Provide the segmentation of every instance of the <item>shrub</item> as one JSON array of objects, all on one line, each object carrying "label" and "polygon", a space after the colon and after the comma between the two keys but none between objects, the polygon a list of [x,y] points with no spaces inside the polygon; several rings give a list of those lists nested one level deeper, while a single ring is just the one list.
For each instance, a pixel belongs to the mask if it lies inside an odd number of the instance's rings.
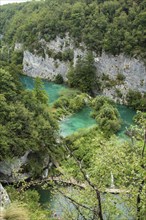
[{"label": "shrub", "polygon": [[96,120],[98,124],[100,129],[103,131],[104,131],[105,134],[109,136],[114,133],[115,133],[119,130],[121,126],[121,122],[120,117],[118,110],[111,105],[109,104],[104,104],[98,113],[97,112]]},{"label": "shrub", "polygon": [[93,106],[94,111],[99,111],[105,103],[111,104],[115,103],[113,101],[108,98],[104,96],[98,96],[94,99],[93,100],[91,104],[92,108]]},{"label": "shrub", "polygon": [[72,49],[69,49],[65,50],[62,54],[62,60],[65,61],[72,61],[74,57],[74,51]]},{"label": "shrub", "polygon": [[145,106],[142,106],[144,102],[145,98],[146,100],[145,94],[143,97],[142,95],[139,91],[133,90],[130,89],[127,94],[126,97],[127,104],[132,107],[136,109],[142,109],[140,108]]},{"label": "shrub", "polygon": [[122,96],[123,96],[121,91],[119,90],[121,89],[116,88],[115,90],[117,97],[122,98]]},{"label": "shrub", "polygon": [[85,96],[81,94],[82,95],[77,95],[75,98],[70,100],[69,108],[75,112],[81,110],[85,105],[85,101],[84,100]]},{"label": "shrub", "polygon": [[62,108],[70,106],[69,105],[69,100],[65,97],[60,97],[59,99],[55,101],[53,106],[55,107],[53,108]]},{"label": "shrub", "polygon": [[118,73],[116,77],[117,80],[121,82],[123,82],[125,79],[126,78],[124,74],[120,73]]},{"label": "shrub", "polygon": [[130,90],[129,91],[127,94],[126,98],[128,105],[134,108],[135,109],[139,110],[146,111],[146,93],[142,94],[138,91]]},{"label": "shrub", "polygon": [[108,74],[103,74],[102,76],[102,80],[105,81],[111,80],[110,79],[110,78]]},{"label": "shrub", "polygon": [[55,83],[59,84],[63,84],[64,81],[62,76],[63,75],[59,74],[57,75],[56,75],[55,79]]}]

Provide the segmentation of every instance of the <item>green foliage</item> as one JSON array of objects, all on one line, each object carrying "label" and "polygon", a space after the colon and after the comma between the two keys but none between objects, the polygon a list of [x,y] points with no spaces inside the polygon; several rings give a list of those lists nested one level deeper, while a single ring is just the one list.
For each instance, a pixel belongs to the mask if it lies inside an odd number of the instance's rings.
[{"label": "green foliage", "polygon": [[[53,117],[51,113],[50,109],[48,105],[48,100],[43,90],[41,81],[38,79],[36,79],[35,87],[33,91],[24,91],[20,85],[19,80],[15,75],[15,77],[7,71],[1,68],[0,73],[0,107],[1,111],[0,124],[1,131],[0,136],[0,160],[9,159],[17,156],[18,157],[23,155],[27,150],[31,151],[29,164],[24,168],[32,171],[36,175],[41,172],[43,166],[43,162],[46,155],[49,154],[51,158],[55,158],[58,153],[57,153],[59,145],[56,142],[58,131],[58,126],[56,121]],[[61,154],[61,147],[59,151]]]},{"label": "green foliage", "polygon": [[111,105],[107,104],[104,104],[100,110],[97,114],[96,118],[95,118],[97,122],[99,127],[106,135],[110,135],[117,132],[119,129],[120,131],[121,123],[120,117],[118,111],[118,110]]},{"label": "green foliage", "polygon": [[123,95],[121,91],[119,90],[121,89],[116,88],[115,91],[118,98],[122,98]]},{"label": "green foliage", "polygon": [[59,99],[54,102],[53,106],[56,108],[68,108],[69,106],[69,99],[66,97],[63,96],[59,98]]},{"label": "green foliage", "polygon": [[10,101],[15,100],[18,95],[19,98],[19,84],[18,80],[15,79],[16,74],[15,76],[13,76],[3,69],[0,69],[0,92],[1,96],[3,94],[6,99]]},{"label": "green foliage", "polygon": [[[103,212],[108,219],[129,219],[131,215],[133,217],[140,216],[140,219],[144,219],[145,213],[144,197],[145,197],[145,160],[145,154],[142,154],[143,150],[143,130],[139,126],[139,131],[142,135],[138,139],[133,136],[134,140],[132,142],[128,141],[119,140],[115,137],[111,137],[109,140],[105,139],[102,133],[96,128],[67,137],[65,141],[65,146],[68,146],[69,152],[67,149],[67,158],[62,162],[61,171],[63,174],[65,179],[74,179],[80,184],[84,183],[85,190],[69,191],[62,190],[64,194],[69,196],[80,205],[86,204],[86,208],[93,208],[93,211],[98,206],[97,195],[93,187],[93,185],[101,192],[105,192],[105,190],[111,186],[111,171],[113,175],[115,187],[124,191],[127,190],[129,194],[125,193],[119,194],[119,197],[108,193],[104,195],[101,193],[102,198],[107,198],[101,200]],[[90,215],[94,215],[91,210],[85,209],[79,205],[81,213],[88,219]],[[91,186],[83,174],[82,169],[92,184]],[[138,196],[140,196],[140,201],[138,205],[136,201]],[[137,207],[141,207],[136,211]],[[94,217],[91,219],[98,219]]]},{"label": "green foliage", "polygon": [[54,116],[56,116],[58,119],[71,114],[79,111],[84,107],[90,104],[90,99],[88,95],[77,90],[71,89],[66,89],[62,92],[61,92],[60,96],[53,104],[53,108],[55,109]]},{"label": "green foliage", "polygon": [[[46,210],[42,208],[39,202],[39,195],[37,191],[33,189],[28,189],[27,191],[23,191],[19,192],[18,191],[17,189],[11,186],[12,187],[7,187],[7,190],[9,194],[11,200],[15,205],[16,206],[12,206],[13,212],[17,214],[19,212],[19,207],[23,207],[20,210],[21,211],[26,210],[24,214],[22,214],[26,216],[29,212],[28,219],[33,220],[40,220],[49,219],[50,214],[49,210]],[[18,219],[18,220],[22,220],[23,219],[20,215]],[[27,220],[27,218],[24,218],[24,220]],[[11,220],[11,218],[7,218],[9,219]],[[7,214],[10,215],[10,213]],[[14,219],[13,217],[12,220]],[[15,219],[17,219],[16,217]],[[10,208],[11,210],[11,207]],[[8,209],[9,211],[9,208]]]},{"label": "green foliage", "polygon": [[18,52],[13,52],[11,59],[11,62],[16,65],[22,65],[23,59],[23,51],[16,51]]},{"label": "green foliage", "polygon": [[74,57],[74,51],[70,49],[68,49],[64,51],[62,55],[62,60],[65,61],[72,61]]},{"label": "green foliage", "polygon": [[108,136],[109,136],[114,133],[115,133],[120,129],[121,125],[120,114],[119,116],[118,110],[112,105],[114,104],[113,101],[106,97],[102,96],[97,96],[92,102],[91,104],[93,108],[92,118],[93,116],[96,120],[100,129]]},{"label": "green foliage", "polygon": [[[87,0],[45,0],[47,1],[31,2],[22,4],[18,4],[2,6],[0,15],[2,27],[0,33],[4,35],[2,45],[7,44],[6,48],[1,48],[1,57],[3,62],[12,62],[11,66],[5,68],[0,70],[0,107],[1,111],[0,124],[0,160],[7,160],[17,156],[22,156],[27,150],[31,150],[29,157],[29,164],[23,167],[24,171],[31,171],[37,177],[42,171],[43,162],[46,155],[48,155],[52,161],[60,161],[62,157],[61,153],[62,149],[56,142],[58,135],[58,126],[51,113],[53,111],[58,116],[75,112],[81,109],[86,103],[87,96],[77,91],[70,92],[66,91],[54,104],[55,110],[48,107],[48,101],[44,92],[41,81],[37,79],[34,91],[24,91],[21,86],[15,72],[20,72],[20,66],[16,69],[13,64],[22,64],[22,53],[9,53],[9,45],[13,44],[17,42],[23,43],[24,48],[43,56],[44,58],[44,48],[40,40],[44,39],[47,43],[58,35],[63,38],[66,32],[74,39],[78,47],[80,42],[84,42],[88,50],[94,50],[98,55],[103,51],[114,54],[124,53],[133,56],[139,56],[145,60],[146,56],[145,25],[146,25],[145,0],[119,0],[121,1],[113,0],[109,1],[105,0],[99,0],[95,1]],[[128,190],[130,197],[121,193],[121,198],[132,213],[135,218],[144,219],[145,215],[145,160],[145,113],[139,112],[135,119],[138,126],[132,128],[132,142],[121,141],[114,137],[109,139],[105,138],[110,136],[118,130],[120,126],[119,114],[109,99],[101,97],[97,97],[92,101],[93,115],[97,121],[99,127],[81,132],[65,139],[64,146],[68,146],[75,156],[80,162],[80,166],[76,162],[72,154],[67,151],[64,155],[64,159],[58,168],[64,178],[69,180],[73,178],[82,183],[86,182],[81,170],[81,166],[94,185],[102,192],[111,185],[110,178],[110,173],[113,173],[116,187],[121,189]],[[68,82],[71,87],[78,88],[83,92],[92,93],[92,89],[95,84],[95,74],[94,59],[92,54],[88,53],[86,57],[78,59],[76,66],[71,68],[68,74]],[[40,220],[47,219],[47,213],[42,210],[38,203],[38,194],[30,190],[26,192],[17,193],[15,189],[14,195],[10,198],[26,203],[31,213],[30,219],[35,220]],[[98,205],[95,191],[88,185],[85,190],[78,190],[70,196],[75,199],[80,203],[85,204],[92,208]],[[115,205],[111,196],[107,195],[107,199],[102,201],[103,209],[105,213],[109,213],[108,219],[127,219],[124,213],[120,214],[122,212]],[[127,96],[127,103],[132,107],[145,111],[146,109],[146,94],[142,95],[138,92],[130,90]],[[66,61],[72,61],[73,57],[73,50],[67,50],[62,53],[53,53],[51,50],[47,52],[49,56]],[[114,86],[118,83],[123,83],[125,77],[119,73],[116,80],[110,80],[108,76],[104,76],[109,86]],[[80,209],[87,219],[92,215],[89,211]],[[60,76],[58,80],[61,81]]]},{"label": "green foliage", "polygon": [[54,79],[55,83],[59,84],[63,84],[64,81],[62,76],[63,75],[60,74],[56,75],[55,80]]},{"label": "green foliage", "polygon": [[146,126],[146,112],[137,111],[136,116],[135,114],[134,120],[136,123],[137,124],[144,129]]},{"label": "green foliage", "polygon": [[138,91],[133,90],[129,90],[126,97],[127,103],[127,104],[135,109],[141,110],[144,111],[146,110],[146,93],[142,94]]},{"label": "green foliage", "polygon": [[69,108],[72,110],[73,110],[73,112],[79,111],[80,110],[86,105],[85,101],[87,98],[86,94],[80,94],[82,95],[78,95],[74,98],[70,100]]},{"label": "green foliage", "polygon": [[44,87],[43,89],[43,84],[40,78],[37,77],[35,80],[34,90],[34,94],[38,102],[42,103],[43,104],[47,104],[48,102],[48,98],[46,93],[45,92]]},{"label": "green foliage", "polygon": [[105,104],[109,104],[113,105],[114,103],[112,100],[107,97],[103,96],[97,96],[97,97],[93,99],[91,105],[96,112],[100,111],[100,110],[103,106]]},{"label": "green foliage", "polygon": [[68,84],[72,87],[78,88],[79,89],[83,92],[90,93],[92,93],[92,90],[95,84],[95,77],[96,69],[94,65],[94,59],[92,53],[89,52],[83,59],[79,58],[75,67],[74,68],[72,67],[68,73]]},{"label": "green foliage", "polygon": [[29,213],[27,209],[24,205],[20,204],[22,205],[15,203],[13,203],[9,206],[5,209],[6,210],[1,211],[0,217],[2,217],[2,219],[9,220],[27,220],[31,219],[29,217]]},{"label": "green foliage", "polygon": [[[4,39],[7,43],[22,42],[29,50],[34,51],[39,43],[41,38],[48,42],[59,34],[62,39],[67,31],[71,37],[76,39],[78,46],[81,41],[85,43],[90,50],[94,50],[99,54],[103,51],[116,55],[116,54],[123,53],[133,56],[134,55],[142,57],[145,61],[146,56],[145,47],[146,47],[145,38],[145,23],[146,18],[145,7],[145,0],[138,1],[128,0],[124,0],[116,1],[118,0],[104,1],[100,0],[96,1],[86,0],[77,0],[71,1],[62,0],[62,1],[56,0],[52,1],[33,1],[19,5],[15,3],[11,8],[7,5],[1,7],[1,34],[4,34]],[[72,60],[72,52],[66,50],[60,58],[64,60]],[[43,54],[43,49],[38,53]]]},{"label": "green foliage", "polygon": [[119,82],[123,82],[125,80],[125,76],[123,74],[119,73],[118,73],[116,77],[116,78]]}]

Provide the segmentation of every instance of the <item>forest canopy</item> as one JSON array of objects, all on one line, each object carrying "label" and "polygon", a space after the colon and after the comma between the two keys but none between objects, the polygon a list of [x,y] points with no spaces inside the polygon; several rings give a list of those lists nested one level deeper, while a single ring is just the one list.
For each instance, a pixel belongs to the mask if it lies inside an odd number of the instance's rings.
[{"label": "forest canopy", "polygon": [[0,111],[1,115],[0,120],[0,161],[6,160],[24,155],[26,151],[30,152],[29,156],[31,168],[35,170],[35,174],[39,173],[43,166],[39,166],[43,163],[44,158],[46,154],[51,156],[51,158],[55,158],[57,153],[59,158],[59,152],[61,153],[61,149],[57,150],[59,146],[56,142],[57,137],[58,133],[58,126],[57,122],[53,117],[50,109],[48,105],[48,99],[43,89],[42,83],[40,79],[36,79],[35,83],[35,87],[33,91],[24,90],[16,73],[11,74],[7,67],[7,69],[0,69]]},{"label": "forest canopy", "polygon": [[16,42],[23,43],[25,47],[31,49],[29,50],[37,49],[41,39],[43,39],[47,42],[59,35],[60,37],[64,37],[67,31],[71,37],[76,39],[77,44],[80,42],[84,42],[89,49],[94,51],[99,54],[103,51],[116,55],[116,54],[123,53],[133,56],[139,56],[144,59],[146,58],[146,0],[109,0],[111,1],[103,0],[46,0],[38,2],[34,1],[21,4],[13,4],[11,7],[6,5],[1,7],[1,23],[0,34],[4,35],[4,40],[9,44]]}]

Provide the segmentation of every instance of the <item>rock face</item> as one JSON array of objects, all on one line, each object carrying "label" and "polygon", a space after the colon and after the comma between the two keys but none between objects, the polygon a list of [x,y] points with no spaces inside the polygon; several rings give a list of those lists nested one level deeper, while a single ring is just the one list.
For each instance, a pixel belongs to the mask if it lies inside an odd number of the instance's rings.
[{"label": "rock face", "polygon": [[[14,183],[21,182],[28,179],[29,178],[33,175],[31,171],[27,172],[28,173],[24,172],[23,167],[24,165],[28,164],[29,160],[28,156],[31,152],[32,151],[27,151],[22,157],[18,158],[14,158],[8,161],[1,161],[0,164],[0,182],[5,183]],[[42,170],[43,171],[42,176],[42,178],[46,178],[48,175],[49,169],[51,169],[51,167],[55,165],[56,166],[58,165],[56,161],[53,161],[53,163],[51,159],[48,155],[44,158]]]},{"label": "rock face", "polygon": [[24,72],[29,76],[34,77],[40,76],[38,77],[51,80],[54,80],[56,75],[61,74],[65,81],[66,77],[66,73],[68,72],[68,64],[64,63],[65,62],[61,62],[58,60],[56,61],[52,58],[47,55],[46,55],[45,59],[41,57],[36,56],[28,51],[24,51],[23,68]]},{"label": "rock face", "polygon": [[30,174],[26,173],[21,173],[21,167],[25,164],[26,164],[28,159],[27,159],[29,152],[28,150],[24,155],[25,156],[23,156],[19,158],[14,158],[13,160],[9,161],[1,161],[0,164],[0,181],[3,182],[3,181],[8,182],[15,182],[22,181],[28,178],[29,176],[30,178]]},{"label": "rock face", "polygon": [[10,199],[6,191],[3,187],[1,183],[0,184],[0,212],[1,210],[1,209],[9,205],[10,203]]},{"label": "rock face", "polygon": [[[38,77],[51,80],[54,80],[56,75],[61,74],[63,78],[66,82],[67,79],[66,76],[69,69],[70,63],[69,61],[61,61],[58,59],[54,59],[50,56],[47,54],[47,50],[53,51],[56,54],[60,52],[62,53],[68,50],[72,50],[73,54],[73,65],[75,65],[78,58],[78,56],[83,56],[84,52],[80,49],[75,47],[73,42],[69,37],[67,33],[66,36],[63,40],[60,37],[56,37],[56,39],[51,41],[47,43],[43,40],[40,41],[41,44],[45,54],[45,59],[41,56],[37,56],[33,54],[28,51],[24,51],[23,67],[23,71],[29,76],[34,77]],[[18,44],[19,43],[15,44],[18,45]]]},{"label": "rock face", "polygon": [[[123,54],[116,56],[109,55],[104,53],[103,52],[101,56],[97,56],[94,52],[95,61],[95,65],[97,70],[97,77],[101,79],[103,86],[103,95],[109,96],[122,102],[123,102],[126,94],[129,89],[136,90],[142,92],[146,92],[146,67],[143,62],[135,58],[130,58],[123,55]],[[47,49],[54,51],[55,53],[64,52],[70,48],[73,52],[73,64],[75,67],[78,57],[84,57],[87,51],[85,45],[81,44],[80,43],[79,48],[75,47],[73,40],[72,41],[67,34],[66,37],[62,39],[58,37],[54,40],[47,44],[43,39],[41,42],[45,54],[45,58],[33,54],[28,51],[24,51],[23,68],[24,72],[28,75],[34,77],[38,76],[42,78],[46,78],[52,80],[54,79],[56,75],[61,74],[64,80],[67,80],[66,76],[69,69],[70,63],[69,61],[61,61],[58,59],[54,59],[46,54]],[[117,79],[122,76],[123,80],[121,82]],[[119,91],[121,94],[123,95],[119,95]]]},{"label": "rock face", "polygon": [[97,70],[97,74],[102,78],[104,78],[103,85],[103,95],[110,97],[121,103],[125,103],[125,97],[129,89],[140,91],[142,93],[146,92],[146,67],[143,62],[137,59],[127,57],[122,54],[118,56],[106,55],[108,54],[103,53],[101,57],[96,57],[95,60],[95,65]]}]

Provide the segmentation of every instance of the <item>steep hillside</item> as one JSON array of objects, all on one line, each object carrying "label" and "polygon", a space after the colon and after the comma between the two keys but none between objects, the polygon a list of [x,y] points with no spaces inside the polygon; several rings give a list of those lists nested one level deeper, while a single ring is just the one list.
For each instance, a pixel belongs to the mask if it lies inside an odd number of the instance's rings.
[{"label": "steep hillside", "polygon": [[80,42],[84,42],[88,48],[94,50],[99,54],[103,51],[110,53],[114,55],[124,52],[126,54],[134,56],[140,56],[146,59],[146,35],[145,31],[146,25],[146,0],[137,1],[139,0],[113,0],[109,1],[103,0],[61,0],[63,1],[55,0],[48,0],[44,1],[28,3],[18,5],[18,4],[11,6],[3,6],[1,9],[1,15],[2,23],[1,34],[4,34],[4,39],[10,43],[16,41],[23,43],[27,47],[32,50],[35,49],[41,50],[39,43],[42,38],[47,42],[59,35],[60,37],[64,37],[67,31],[71,37],[76,39],[76,45]]}]

